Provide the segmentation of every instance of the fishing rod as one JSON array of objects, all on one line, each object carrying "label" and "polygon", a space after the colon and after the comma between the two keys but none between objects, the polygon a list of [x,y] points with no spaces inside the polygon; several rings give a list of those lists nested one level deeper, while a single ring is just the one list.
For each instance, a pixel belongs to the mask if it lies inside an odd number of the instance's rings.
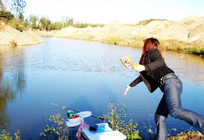
[{"label": "fishing rod", "polygon": [[[46,102],[49,104],[63,108],[65,110],[71,110],[75,112],[78,112],[79,114],[80,111],[74,109],[64,106],[58,104]],[[99,120],[100,120],[104,121],[105,119],[104,118],[99,116],[91,115],[93,117],[98,119]]]}]

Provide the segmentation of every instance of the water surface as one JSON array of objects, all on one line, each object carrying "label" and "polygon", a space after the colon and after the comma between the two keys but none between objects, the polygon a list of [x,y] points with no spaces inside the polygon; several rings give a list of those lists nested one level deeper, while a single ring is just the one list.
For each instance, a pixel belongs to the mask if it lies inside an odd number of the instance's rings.
[{"label": "water surface", "polygon": [[[61,108],[48,104],[47,102],[63,105],[77,110],[84,111],[89,110],[95,115],[101,115],[109,111],[108,107],[109,103],[118,103],[125,104],[127,116],[139,124],[138,129],[143,130],[149,119],[154,130],[155,127],[153,115],[162,96],[162,92],[158,89],[152,94],[149,93],[143,82],[130,90],[126,96],[123,95],[126,85],[133,81],[139,74],[131,70],[125,69],[118,59],[123,56],[129,55],[131,59],[135,62],[139,61],[141,50],[133,48],[110,45],[100,43],[74,40],[50,38],[45,38],[47,42],[43,44],[26,47],[19,47],[11,49],[1,49],[0,52],[0,102],[0,129],[6,128],[8,132],[12,133],[20,130],[22,139],[26,139],[30,138],[37,139],[45,127],[44,121],[48,123],[49,116],[54,114],[61,113],[64,117],[66,112]],[[183,82],[183,88],[182,101],[183,107],[194,111],[204,115],[204,63],[204,59],[197,56],[179,53],[167,52],[163,52],[167,65],[173,69]],[[192,127],[184,122],[168,117],[167,124],[169,129],[176,128],[177,132],[190,129]],[[94,118],[87,118],[89,123],[95,121]]]}]

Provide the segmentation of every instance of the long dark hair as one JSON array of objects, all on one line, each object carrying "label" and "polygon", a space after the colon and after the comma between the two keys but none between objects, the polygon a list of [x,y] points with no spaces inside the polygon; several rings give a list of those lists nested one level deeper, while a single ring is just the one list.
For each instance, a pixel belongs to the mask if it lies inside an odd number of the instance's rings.
[{"label": "long dark hair", "polygon": [[145,58],[146,56],[146,52],[151,49],[155,49],[159,51],[163,60],[164,60],[163,55],[162,57],[160,43],[156,38],[148,38],[144,40],[144,43],[142,55],[140,59],[139,64],[144,65]]}]

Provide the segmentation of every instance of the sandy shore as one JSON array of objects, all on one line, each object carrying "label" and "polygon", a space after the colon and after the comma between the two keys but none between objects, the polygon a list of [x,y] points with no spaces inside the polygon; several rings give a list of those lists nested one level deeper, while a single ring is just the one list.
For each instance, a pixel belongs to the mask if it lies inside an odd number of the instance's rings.
[{"label": "sandy shore", "polygon": [[189,17],[179,22],[170,21],[164,20],[151,20],[143,21],[135,25],[128,25],[122,24],[116,21],[108,24],[102,27],[75,28],[71,26],[62,29],[58,31],[53,31],[49,32],[43,31],[38,31],[37,34],[44,36],[75,39],[93,41],[101,42],[110,44],[114,44],[123,46],[138,47],[142,47],[144,39],[150,37],[155,37],[159,39],[162,45],[163,49],[178,51],[183,51],[188,52],[195,51],[199,52],[204,53],[204,17],[192,16],[194,17]]}]

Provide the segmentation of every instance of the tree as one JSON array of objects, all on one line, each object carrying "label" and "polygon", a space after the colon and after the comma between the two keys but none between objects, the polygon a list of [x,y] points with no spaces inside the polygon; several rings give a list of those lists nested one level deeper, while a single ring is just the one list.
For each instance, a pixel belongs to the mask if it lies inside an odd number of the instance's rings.
[{"label": "tree", "polygon": [[42,31],[42,29],[48,30],[48,28],[51,23],[51,21],[50,20],[43,17],[41,18],[40,19],[39,23],[39,27]]},{"label": "tree", "polygon": [[11,7],[12,5],[12,10],[15,11],[16,16],[17,16],[21,13],[24,13],[24,9],[26,6],[26,2],[23,0],[12,0]]},{"label": "tree", "polygon": [[71,18],[67,17],[66,18],[62,18],[62,23],[64,23],[64,27],[72,26],[74,22],[73,18],[69,19]]},{"label": "tree", "polygon": [[0,10],[6,9],[5,8],[3,4],[2,0],[0,0]]},{"label": "tree", "polygon": [[52,31],[53,30],[59,30],[63,28],[64,26],[62,22],[57,22],[53,23]]},{"label": "tree", "polygon": [[31,15],[29,19],[29,25],[30,25],[32,29],[37,29],[37,22],[38,18],[36,17],[37,16]]},{"label": "tree", "polygon": [[20,13],[18,17],[18,18],[20,21],[24,21],[24,17],[22,13]]},{"label": "tree", "polygon": [[20,13],[24,13],[24,8],[26,7],[26,3],[25,0],[0,0],[0,9],[6,9],[6,10],[11,12],[11,13],[15,15],[15,17],[18,17]]},{"label": "tree", "polygon": [[9,12],[5,10],[2,10],[1,8],[0,13],[0,19],[6,21],[11,21],[14,17],[14,15]]}]

